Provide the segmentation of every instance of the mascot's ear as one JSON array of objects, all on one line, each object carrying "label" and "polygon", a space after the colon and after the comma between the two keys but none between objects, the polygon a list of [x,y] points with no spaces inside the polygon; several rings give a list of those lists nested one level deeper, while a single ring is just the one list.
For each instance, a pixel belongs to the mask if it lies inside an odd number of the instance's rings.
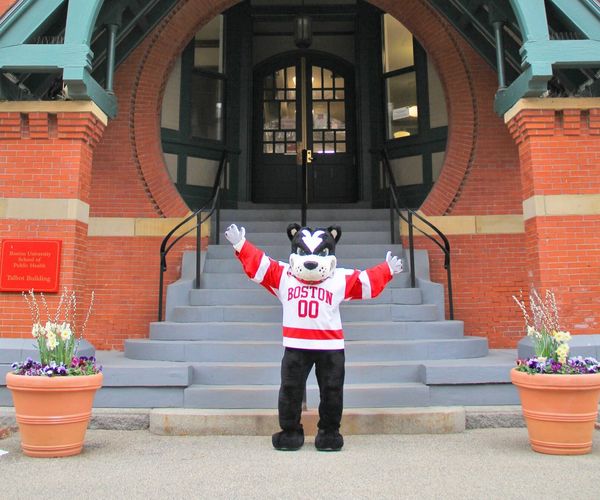
[{"label": "mascot's ear", "polygon": [[341,237],[342,232],[340,226],[331,226],[327,228],[327,230],[333,237],[337,245]]},{"label": "mascot's ear", "polygon": [[287,233],[288,237],[291,241],[299,230],[302,229],[300,225],[296,223],[291,223],[287,228]]}]

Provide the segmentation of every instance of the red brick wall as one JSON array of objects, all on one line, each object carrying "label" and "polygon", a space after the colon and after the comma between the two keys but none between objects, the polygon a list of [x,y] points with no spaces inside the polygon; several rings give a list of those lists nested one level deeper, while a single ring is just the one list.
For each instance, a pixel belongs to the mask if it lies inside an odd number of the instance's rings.
[{"label": "red brick wall", "polygon": [[[88,287],[96,292],[96,306],[87,337],[99,349],[122,349],[124,340],[130,338],[147,338],[149,323],[157,320],[157,292],[159,280],[159,248],[162,237],[90,237],[88,249],[89,260],[88,267]],[[169,256],[167,261],[168,269],[165,275],[165,283],[172,282],[179,278],[181,270],[182,251],[195,249],[194,241],[183,241]]]},{"label": "red brick wall", "polygon": [[[551,289],[555,292],[560,309],[563,327],[574,333],[600,333],[600,215],[568,215],[568,211],[574,208],[572,202],[561,214],[553,215],[538,214],[525,222],[525,243],[530,282],[540,290]],[[580,110],[525,109],[519,112],[509,123],[509,127],[518,144],[521,161],[522,196],[525,201],[533,196],[572,195],[587,195],[600,193],[600,109]]]},{"label": "red brick wall", "polygon": [[[104,126],[92,113],[76,113],[60,112],[55,114],[41,113],[0,113],[0,198],[27,198],[44,199],[65,198],[88,202],[91,176],[92,152],[103,132]],[[0,233],[3,238],[33,238],[62,240],[61,266],[59,280],[60,286],[75,290],[79,298],[86,295],[86,280],[87,224],[78,220],[2,218],[0,222]],[[0,337],[18,337],[30,335],[31,327],[29,311],[19,293],[0,293]],[[55,308],[60,293],[46,295],[51,310]]]},{"label": "red brick wall", "polygon": [[[466,334],[487,337],[491,348],[513,348],[523,336],[523,322],[511,295],[518,295],[520,290],[528,288],[523,263],[525,256],[523,234],[501,234],[499,235],[454,235],[449,237],[452,253],[451,263],[454,311],[455,319],[464,321]],[[431,242],[422,237],[418,237],[415,244],[420,248],[426,248],[429,252],[431,280],[442,284],[447,292],[447,274],[443,266],[444,262],[443,253]],[[448,318],[448,297],[446,293],[446,309]]]}]

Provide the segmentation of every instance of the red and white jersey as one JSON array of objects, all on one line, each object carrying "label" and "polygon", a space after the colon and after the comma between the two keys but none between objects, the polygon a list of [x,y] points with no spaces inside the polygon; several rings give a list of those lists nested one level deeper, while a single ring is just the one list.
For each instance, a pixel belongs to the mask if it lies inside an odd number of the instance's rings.
[{"label": "red and white jersey", "polygon": [[330,277],[319,283],[304,282],[294,277],[289,270],[289,264],[275,261],[246,240],[240,251],[236,253],[242,264],[245,272],[252,280],[262,285],[271,293],[278,297],[283,306],[283,345],[287,347],[316,350],[338,350],[344,348],[344,339],[339,307],[342,301],[373,298],[380,294],[392,277],[391,271],[386,261],[365,271],[337,268]]}]

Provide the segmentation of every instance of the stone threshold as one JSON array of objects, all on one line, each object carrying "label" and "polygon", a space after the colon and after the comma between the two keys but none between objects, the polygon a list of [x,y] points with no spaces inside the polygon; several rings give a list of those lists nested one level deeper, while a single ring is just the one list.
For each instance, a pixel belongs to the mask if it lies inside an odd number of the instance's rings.
[{"label": "stone threshold", "polygon": [[[277,410],[227,409],[194,409],[174,408],[148,409],[98,408],[93,410],[89,429],[112,430],[147,430],[158,435],[187,435],[192,436],[215,435],[235,435],[268,436],[278,430]],[[381,408],[359,409],[347,408],[344,412],[341,433],[348,435],[385,434],[435,434],[458,433],[472,429],[525,427],[520,406],[468,406],[405,408]],[[10,407],[0,407],[0,439],[17,430],[14,409]],[[306,435],[315,435],[318,413],[315,409],[303,412],[303,423]]]}]

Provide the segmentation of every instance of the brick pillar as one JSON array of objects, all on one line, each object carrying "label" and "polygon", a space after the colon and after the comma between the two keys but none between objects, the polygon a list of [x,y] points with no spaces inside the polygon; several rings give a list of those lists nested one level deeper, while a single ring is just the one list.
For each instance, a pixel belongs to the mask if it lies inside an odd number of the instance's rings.
[{"label": "brick pillar", "polygon": [[600,333],[600,99],[558,98],[554,99],[522,99],[504,118],[519,150],[524,218],[525,222],[526,267],[530,282],[540,290],[552,289],[556,294],[563,326],[573,333]]},{"label": "brick pillar", "polygon": [[[10,102],[0,104],[0,238],[57,239],[62,241],[59,283],[60,288],[74,289],[80,302],[79,314],[83,315],[89,297],[86,288],[87,249],[91,174],[93,152],[101,137],[107,122],[106,116],[91,102]],[[0,292],[0,337],[20,337],[30,335],[30,315],[20,293]],[[51,311],[55,307],[59,294],[46,293]]]}]

